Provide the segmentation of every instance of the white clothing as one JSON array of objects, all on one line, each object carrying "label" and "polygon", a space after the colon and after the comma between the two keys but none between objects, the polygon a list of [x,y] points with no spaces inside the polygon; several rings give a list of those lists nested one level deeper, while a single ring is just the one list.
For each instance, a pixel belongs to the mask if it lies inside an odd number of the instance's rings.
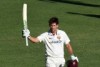
[{"label": "white clothing", "polygon": [[46,67],[64,67],[65,63],[65,59],[63,58],[59,58],[47,57],[46,63]]},{"label": "white clothing", "polygon": [[61,30],[57,30],[57,32],[54,36],[50,31],[44,33],[37,37],[41,43],[42,40],[45,45],[46,49],[46,56],[48,56],[56,58],[64,58],[64,44],[68,44],[70,41],[69,37],[67,35],[64,31]]}]

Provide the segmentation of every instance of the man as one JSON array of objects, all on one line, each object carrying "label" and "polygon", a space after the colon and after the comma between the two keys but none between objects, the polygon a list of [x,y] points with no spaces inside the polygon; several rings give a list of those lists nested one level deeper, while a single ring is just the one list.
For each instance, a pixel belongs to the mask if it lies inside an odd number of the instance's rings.
[{"label": "man", "polygon": [[58,29],[59,25],[59,23],[58,19],[59,18],[54,17],[50,18],[49,22],[49,26],[50,28],[48,32],[43,33],[37,37],[34,37],[30,36],[30,31],[28,30],[25,31],[24,29],[23,34],[24,32],[23,36],[27,36],[29,40],[33,42],[33,43],[42,42],[45,44],[46,50],[46,67],[64,67],[65,63],[64,54],[64,44],[65,44],[68,51],[71,56],[72,61],[73,60],[77,60],[78,62],[78,58],[74,56],[72,48],[70,44],[70,40],[67,35],[64,31]]}]

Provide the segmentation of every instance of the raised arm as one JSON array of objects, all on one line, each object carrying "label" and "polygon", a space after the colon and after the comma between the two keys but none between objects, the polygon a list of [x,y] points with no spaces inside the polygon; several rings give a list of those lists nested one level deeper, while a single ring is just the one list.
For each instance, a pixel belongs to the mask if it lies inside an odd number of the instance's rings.
[{"label": "raised arm", "polygon": [[40,42],[39,39],[31,36],[28,37],[28,38],[31,42],[35,43]]},{"label": "raised arm", "polygon": [[39,39],[34,37],[30,36],[30,32],[27,28],[27,30],[23,30],[23,37],[27,37],[31,42],[35,43],[40,42]]}]

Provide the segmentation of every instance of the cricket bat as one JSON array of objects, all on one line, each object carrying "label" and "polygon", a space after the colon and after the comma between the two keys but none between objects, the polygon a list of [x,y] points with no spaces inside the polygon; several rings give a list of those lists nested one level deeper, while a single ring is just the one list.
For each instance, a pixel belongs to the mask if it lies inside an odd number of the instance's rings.
[{"label": "cricket bat", "polygon": [[[27,22],[27,4],[25,2],[23,5],[23,20],[24,30],[27,30],[28,29]],[[29,38],[25,37],[26,46],[28,46],[28,39]]]}]

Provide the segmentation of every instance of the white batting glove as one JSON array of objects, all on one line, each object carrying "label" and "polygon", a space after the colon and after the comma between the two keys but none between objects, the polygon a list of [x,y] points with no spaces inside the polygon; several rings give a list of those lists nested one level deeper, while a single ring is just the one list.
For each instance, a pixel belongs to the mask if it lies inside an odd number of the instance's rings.
[{"label": "white batting glove", "polygon": [[23,37],[29,37],[30,36],[30,32],[27,28],[26,30],[21,31],[23,32],[22,36],[23,34]]},{"label": "white batting glove", "polygon": [[77,60],[77,62],[79,62],[78,57],[77,57],[73,55],[71,55],[71,60]]}]

